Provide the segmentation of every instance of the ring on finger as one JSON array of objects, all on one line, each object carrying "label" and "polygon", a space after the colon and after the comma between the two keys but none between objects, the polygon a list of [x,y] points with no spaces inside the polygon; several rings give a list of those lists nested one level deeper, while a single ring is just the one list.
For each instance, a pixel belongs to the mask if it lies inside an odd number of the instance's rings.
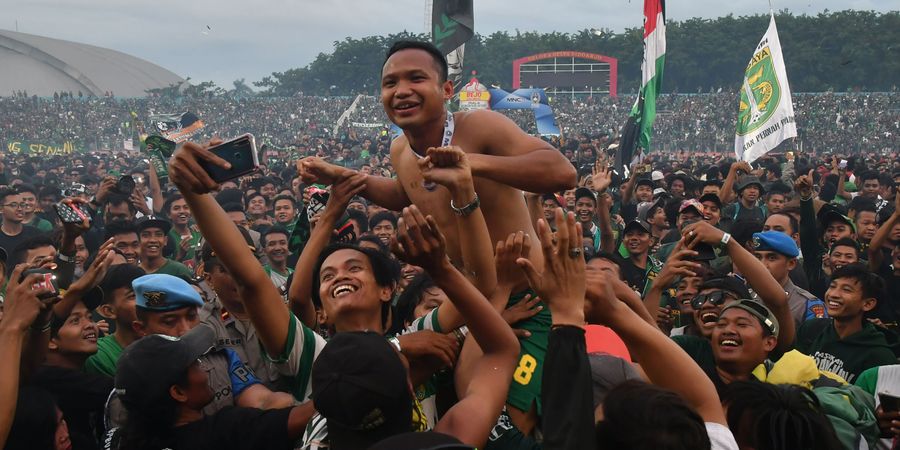
[{"label": "ring on finger", "polygon": [[574,247],[569,249],[569,253],[568,254],[571,258],[576,259],[581,257],[583,251],[581,247]]}]

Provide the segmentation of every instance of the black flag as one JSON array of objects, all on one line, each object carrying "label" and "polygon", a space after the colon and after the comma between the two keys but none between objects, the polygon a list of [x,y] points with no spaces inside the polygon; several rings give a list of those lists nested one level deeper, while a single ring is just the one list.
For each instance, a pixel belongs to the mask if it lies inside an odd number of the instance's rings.
[{"label": "black flag", "polygon": [[634,116],[629,117],[620,134],[619,143],[614,163],[614,168],[623,178],[629,175],[628,169],[632,164],[634,158],[637,145],[637,140],[640,130]]},{"label": "black flag", "polygon": [[446,55],[458,48],[474,36],[474,23],[473,0],[434,0],[432,11],[432,39],[434,44]]}]

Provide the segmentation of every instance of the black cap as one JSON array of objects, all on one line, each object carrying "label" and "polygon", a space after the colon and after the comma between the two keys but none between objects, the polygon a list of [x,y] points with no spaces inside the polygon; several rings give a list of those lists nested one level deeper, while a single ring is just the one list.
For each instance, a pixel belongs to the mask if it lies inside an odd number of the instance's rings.
[{"label": "black cap", "polygon": [[721,276],[708,279],[704,281],[700,288],[701,290],[708,289],[717,289],[726,290],[734,294],[739,299],[744,299],[751,298],[750,292],[744,282],[733,276]]},{"label": "black cap", "polygon": [[575,192],[575,197],[576,201],[583,197],[588,197],[596,203],[597,198],[595,193],[591,189],[584,187],[578,187]]},{"label": "black cap", "polygon": [[394,348],[382,335],[370,332],[344,332],[335,334],[316,359],[312,371],[312,397],[317,409],[328,421],[329,437],[336,448],[363,448],[390,436],[411,430],[412,398],[409,389],[407,372]]},{"label": "black cap", "polygon": [[741,192],[747,187],[754,184],[758,186],[761,195],[765,193],[764,187],[762,183],[758,177],[750,175],[746,175],[739,178],[734,189],[737,192]]},{"label": "black cap", "polygon": [[648,186],[652,188],[656,187],[654,182],[650,177],[646,176],[639,176],[638,178],[637,176],[635,183],[635,187],[643,185],[644,185]]},{"label": "black cap", "polygon": [[157,216],[151,215],[146,215],[136,219],[135,224],[139,233],[148,228],[160,228],[167,234],[171,229],[171,224],[169,221]]},{"label": "black cap", "polygon": [[649,224],[645,221],[637,219],[634,219],[626,224],[623,231],[623,234],[627,233],[630,229],[635,228],[639,228],[647,233],[651,233],[651,228]]},{"label": "black cap", "polygon": [[99,285],[88,291],[84,298],[86,306],[95,305],[94,307],[104,303],[108,303],[112,300],[110,294],[115,290],[124,287],[132,287],[132,282],[147,273],[141,268],[132,264],[119,264],[110,267],[106,275]]},{"label": "black cap", "polygon": [[206,326],[198,326],[179,338],[161,335],[148,335],[136,341],[127,347],[118,361],[115,379],[115,392],[126,408],[130,410],[151,411],[166,403],[170,387],[179,381],[189,367],[200,357],[213,348],[214,332]]},{"label": "black cap", "polygon": [[409,432],[393,436],[379,442],[367,450],[473,450],[476,448],[463,443],[454,437],[442,433],[431,431],[426,432]]}]

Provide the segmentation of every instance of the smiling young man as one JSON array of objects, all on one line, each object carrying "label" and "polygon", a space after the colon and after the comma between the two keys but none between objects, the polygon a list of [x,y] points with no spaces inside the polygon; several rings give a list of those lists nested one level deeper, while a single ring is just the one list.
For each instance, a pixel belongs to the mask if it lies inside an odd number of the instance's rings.
[{"label": "smiling young man", "polygon": [[133,223],[125,221],[117,220],[106,225],[106,232],[104,240],[114,239],[114,248],[123,255],[127,264],[138,265],[139,261],[140,245],[138,230]]},{"label": "smiling young man", "polygon": [[627,256],[620,266],[623,279],[628,285],[638,293],[642,293],[648,285],[662,269],[662,263],[649,254],[652,244],[651,226],[639,218],[628,223],[624,229],[623,248]]},{"label": "smiling young man", "polygon": [[24,218],[24,211],[26,207],[22,199],[22,195],[15,190],[10,188],[0,189],[0,207],[2,207],[2,224],[0,224],[0,248],[3,248],[8,254],[12,254],[15,248],[18,244],[40,233],[37,229],[23,224]]},{"label": "smiling young man", "polygon": [[97,309],[98,314],[108,321],[114,321],[116,331],[97,340],[97,353],[89,357],[84,366],[86,372],[106,375],[111,377],[115,376],[117,362],[123,350],[139,337],[131,326],[136,319],[135,306],[135,295],[132,286],[132,281],[146,274],[143,270],[136,266],[129,264],[120,264],[110,268],[100,285],[99,295],[102,299],[102,303]]},{"label": "smiling young man", "polygon": [[593,251],[596,252],[600,250],[600,228],[595,224],[594,220],[597,203],[596,194],[590,189],[582,187],[575,190],[576,199],[575,204],[575,210],[576,218],[582,225],[583,232],[591,236]]},{"label": "smiling young man", "polygon": [[184,199],[180,194],[175,194],[168,198],[163,207],[163,211],[168,217],[171,224],[171,228],[168,233],[168,241],[174,246],[173,259],[180,262],[193,260],[196,254],[196,250],[202,237],[198,230],[191,229],[191,212]]},{"label": "smiling young man", "polygon": [[293,268],[288,266],[288,257],[290,254],[288,247],[289,234],[287,230],[277,225],[272,227],[262,234],[261,240],[263,245],[264,252],[268,258],[269,263],[263,266],[264,269],[274,285],[279,288],[285,285],[289,277],[293,272]]},{"label": "smiling young man", "polygon": [[713,330],[711,338],[712,348],[715,363],[714,367],[702,367],[721,395],[724,391],[727,385],[736,381],[754,380],[753,371],[764,362],[777,345],[779,327],[777,319],[767,307],[752,300],[744,299],[727,305],[721,312]]},{"label": "smiling young man", "polygon": [[140,247],[140,266],[146,273],[151,274],[155,273],[173,275],[188,280],[193,278],[193,274],[189,268],[178,262],[163,256],[163,250],[167,242],[167,236],[171,228],[171,224],[163,219],[153,216],[144,216],[136,221]]},{"label": "smiling young man", "polygon": [[[365,189],[361,194],[375,203],[396,211],[413,204],[425,214],[433,216],[439,228],[445,233],[448,257],[458,265],[462,260],[462,250],[456,224],[456,215],[481,206],[492,242],[499,241],[521,230],[531,239],[531,257],[540,271],[544,267],[540,247],[522,191],[538,193],[556,192],[575,187],[577,175],[575,168],[559,151],[540,139],[525,133],[511,120],[501,114],[487,110],[453,113],[447,112],[446,103],[453,95],[453,84],[447,78],[447,64],[443,54],[430,43],[402,41],[394,44],[388,52],[381,74],[381,100],[386,114],[404,133],[391,143],[391,162],[397,173],[397,179],[367,176]],[[431,159],[429,148],[456,146],[467,154],[474,181],[476,195],[469,199],[451,202],[450,190],[424,181],[420,166],[428,164],[440,166],[442,161]],[[537,421],[536,412],[541,388],[534,383],[522,387],[514,383],[509,396],[521,399],[513,404],[511,414],[521,430],[530,430]],[[298,163],[305,182],[331,184],[348,170],[314,158],[307,158]],[[517,294],[528,288],[525,276],[520,276],[512,292]],[[527,411],[532,411],[528,419],[521,419]]]},{"label": "smiling young man", "polygon": [[830,319],[815,319],[805,322],[798,331],[795,347],[801,352],[815,358],[819,369],[833,372],[851,383],[866,369],[877,366],[895,364],[897,359],[883,333],[865,319],[865,314],[875,308],[880,298],[884,298],[884,282],[879,276],[868,271],[865,266],[858,264],[851,264],[836,270],[831,277],[831,283],[825,295],[825,303]]}]

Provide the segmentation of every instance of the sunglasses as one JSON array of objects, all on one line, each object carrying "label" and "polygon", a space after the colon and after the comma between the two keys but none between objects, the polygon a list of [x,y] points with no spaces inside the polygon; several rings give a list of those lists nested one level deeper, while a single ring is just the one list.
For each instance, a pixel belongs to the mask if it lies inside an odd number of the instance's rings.
[{"label": "sunglasses", "polygon": [[721,306],[731,296],[724,291],[716,291],[709,293],[696,295],[690,302],[693,309],[698,310],[707,302],[709,302],[715,306]]}]

